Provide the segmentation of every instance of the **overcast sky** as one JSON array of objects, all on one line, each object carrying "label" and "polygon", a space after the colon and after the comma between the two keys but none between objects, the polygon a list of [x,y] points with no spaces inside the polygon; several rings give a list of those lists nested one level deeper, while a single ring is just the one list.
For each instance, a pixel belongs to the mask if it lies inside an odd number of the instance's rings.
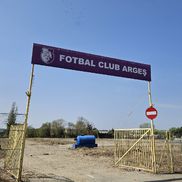
[{"label": "overcast sky", "polygon": [[[26,97],[25,93],[28,89],[31,66],[32,47],[33,43],[37,43],[105,56],[148,64],[150,64],[152,69],[152,97],[154,105],[158,111],[158,117],[154,122],[157,129],[165,129],[182,126],[182,24],[182,1],[178,0],[96,0],[89,1],[83,0],[33,0],[29,1],[21,0],[0,0],[0,7],[0,112],[9,112],[12,102],[16,102],[19,112],[24,113],[26,105]],[[141,123],[150,122],[145,115],[145,110],[149,106],[147,88],[147,81],[142,81],[103,75],[68,70],[35,65],[35,76],[30,111],[29,124],[35,127],[39,127],[44,122],[49,122],[56,119],[62,118],[69,122],[75,122],[79,116],[83,116],[89,121],[93,123],[99,129],[122,128],[137,128]]]}]

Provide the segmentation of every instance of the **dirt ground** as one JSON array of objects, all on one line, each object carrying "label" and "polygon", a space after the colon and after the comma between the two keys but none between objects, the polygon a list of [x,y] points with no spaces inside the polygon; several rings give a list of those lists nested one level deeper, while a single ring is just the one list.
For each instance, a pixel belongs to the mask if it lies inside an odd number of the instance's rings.
[{"label": "dirt ground", "polygon": [[[35,182],[39,182],[43,181],[48,182],[56,181],[69,182],[153,182],[176,181],[182,181],[182,174],[160,174],[155,175],[150,173],[140,171],[126,170],[121,169],[114,166],[113,146],[114,146],[113,140],[97,140],[99,147],[92,149],[84,148],[73,150],[71,147],[75,140],[71,139],[27,139],[26,144],[24,160],[23,169],[23,177],[24,181]],[[3,176],[4,172],[0,170],[0,177]]]}]

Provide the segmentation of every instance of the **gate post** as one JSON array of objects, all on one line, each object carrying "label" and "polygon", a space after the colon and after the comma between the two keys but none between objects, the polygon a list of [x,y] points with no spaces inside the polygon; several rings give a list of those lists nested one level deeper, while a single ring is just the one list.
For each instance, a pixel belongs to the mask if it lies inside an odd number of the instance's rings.
[{"label": "gate post", "polygon": [[[151,147],[152,157],[152,164],[153,172],[156,173],[157,173],[156,166],[156,155],[155,144],[154,129],[154,124],[152,119],[151,122],[151,131],[152,143]],[[151,106],[153,106],[152,102],[151,89],[151,83],[149,80],[148,85],[148,90],[149,104]]]},{"label": "gate post", "polygon": [[28,125],[28,118],[30,105],[30,101],[31,97],[32,89],[34,74],[34,64],[32,64],[31,74],[30,77],[29,90],[26,92],[27,98],[26,113],[25,114],[24,129],[23,137],[22,146],[20,161],[19,166],[19,173],[18,177],[17,182],[20,182],[21,180],[22,171],[23,161],[24,153],[25,145],[26,133]]},{"label": "gate post", "polygon": [[169,130],[168,132],[166,131],[167,144],[169,155],[168,153],[169,156],[170,170],[171,175],[173,173],[174,173],[173,156],[172,151],[172,146],[171,141],[172,143],[171,138],[171,133]]}]

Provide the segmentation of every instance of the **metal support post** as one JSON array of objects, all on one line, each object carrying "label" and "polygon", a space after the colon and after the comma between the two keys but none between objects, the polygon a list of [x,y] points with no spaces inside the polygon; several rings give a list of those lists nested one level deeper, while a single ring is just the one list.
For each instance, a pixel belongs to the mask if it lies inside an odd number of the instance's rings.
[{"label": "metal support post", "polygon": [[170,172],[173,173],[174,173],[174,168],[173,159],[172,146],[171,133],[169,130],[168,135],[168,139],[169,151],[170,165]]},{"label": "metal support post", "polygon": [[20,182],[21,180],[22,171],[23,161],[24,154],[25,144],[26,133],[28,125],[28,119],[30,104],[31,96],[32,92],[32,88],[34,75],[34,64],[32,64],[32,66],[30,78],[29,89],[26,93],[27,97],[27,102],[25,115],[24,128],[23,137],[22,146],[22,150],[20,155],[21,155],[20,159],[19,168],[19,174],[17,180],[17,182]]},{"label": "metal support post", "polygon": [[[152,169],[154,173],[157,173],[156,166],[156,155],[155,144],[154,129],[154,124],[152,119],[151,121],[151,128],[152,142],[151,150],[152,152]],[[148,82],[148,90],[149,104],[151,106],[153,106],[152,102],[151,89],[151,82]]]}]

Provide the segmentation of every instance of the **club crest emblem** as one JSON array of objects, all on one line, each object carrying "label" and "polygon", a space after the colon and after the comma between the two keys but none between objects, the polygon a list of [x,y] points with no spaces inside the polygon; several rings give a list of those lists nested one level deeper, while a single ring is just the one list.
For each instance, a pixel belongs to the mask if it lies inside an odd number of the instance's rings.
[{"label": "club crest emblem", "polygon": [[53,62],[54,60],[54,53],[53,49],[47,48],[42,48],[41,54],[40,55],[41,59],[44,63],[49,64]]}]

